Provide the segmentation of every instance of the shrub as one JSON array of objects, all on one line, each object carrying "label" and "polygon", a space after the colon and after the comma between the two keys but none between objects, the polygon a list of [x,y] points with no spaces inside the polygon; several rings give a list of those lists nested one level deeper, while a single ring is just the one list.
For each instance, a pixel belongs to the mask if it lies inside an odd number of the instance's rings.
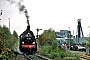
[{"label": "shrub", "polygon": [[14,54],[11,49],[6,48],[6,49],[3,50],[0,56],[0,58],[1,60],[6,59],[7,60],[11,58],[11,56],[12,58]]},{"label": "shrub", "polygon": [[58,52],[53,51],[51,52],[50,53],[50,58],[53,58],[58,57],[62,58],[66,55],[65,54],[62,50],[61,52],[59,51],[60,52],[56,51]]},{"label": "shrub", "polygon": [[71,51],[66,51],[65,53],[65,57],[71,58],[70,57],[73,59],[73,58],[79,60],[80,56],[78,54],[70,52]]},{"label": "shrub", "polygon": [[70,57],[68,58],[72,57],[71,58],[79,59],[80,57],[76,54],[68,51],[64,51],[60,49],[59,49],[57,46],[54,50],[52,46],[48,45],[44,46],[42,46],[40,50],[39,50],[41,54],[48,57],[52,59],[56,59],[54,58],[58,59],[55,57],[61,58],[59,59],[64,59],[66,57]]},{"label": "shrub", "polygon": [[52,50],[52,46],[42,46],[40,51],[42,51],[41,54],[45,55],[50,54],[51,50]]},{"label": "shrub", "polygon": [[54,50],[58,45],[58,41],[57,40],[53,40],[52,42],[52,46]]}]

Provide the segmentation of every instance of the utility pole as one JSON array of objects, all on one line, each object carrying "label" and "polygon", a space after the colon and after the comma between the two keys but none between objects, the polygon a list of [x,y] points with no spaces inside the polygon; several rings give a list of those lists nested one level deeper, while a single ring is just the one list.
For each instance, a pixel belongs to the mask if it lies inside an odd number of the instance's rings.
[{"label": "utility pole", "polygon": [[[2,16],[3,9],[2,11],[1,9],[0,16]],[[0,18],[0,20],[1,20],[1,19]]]},{"label": "utility pole", "polygon": [[[90,29],[89,31],[89,38],[90,36]],[[90,26],[87,27],[90,28]]]},{"label": "utility pole", "polygon": [[70,49],[70,27],[68,27],[69,29],[69,51]]},{"label": "utility pole", "polygon": [[2,14],[3,10],[1,10],[0,17]]},{"label": "utility pole", "polygon": [[8,18],[9,20],[9,31],[10,29],[10,18]]},{"label": "utility pole", "polygon": [[39,30],[43,30],[42,29],[38,29],[37,27],[36,31],[37,29],[37,33],[36,37],[38,38],[38,34]]}]

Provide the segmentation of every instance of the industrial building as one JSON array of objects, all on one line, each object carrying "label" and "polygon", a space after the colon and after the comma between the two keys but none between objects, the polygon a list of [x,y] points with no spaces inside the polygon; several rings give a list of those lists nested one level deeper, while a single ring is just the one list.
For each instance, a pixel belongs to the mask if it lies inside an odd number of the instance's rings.
[{"label": "industrial building", "polygon": [[63,43],[72,44],[85,44],[87,41],[88,43],[87,38],[89,37],[84,37],[84,36],[81,24],[81,19],[78,19],[77,22],[78,23],[77,28],[77,32],[76,37],[72,35],[71,36],[71,31],[65,30],[60,30],[60,32],[56,32],[56,37],[57,35],[56,39],[58,40],[58,44],[65,44]]}]

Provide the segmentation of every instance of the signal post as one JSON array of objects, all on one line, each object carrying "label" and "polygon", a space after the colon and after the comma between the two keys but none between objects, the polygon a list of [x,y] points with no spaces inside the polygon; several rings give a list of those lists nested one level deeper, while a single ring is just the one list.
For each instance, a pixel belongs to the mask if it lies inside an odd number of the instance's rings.
[{"label": "signal post", "polygon": [[43,30],[42,29],[38,29],[37,27],[36,31],[37,29],[37,33],[36,37],[38,38],[38,34],[39,30]]}]

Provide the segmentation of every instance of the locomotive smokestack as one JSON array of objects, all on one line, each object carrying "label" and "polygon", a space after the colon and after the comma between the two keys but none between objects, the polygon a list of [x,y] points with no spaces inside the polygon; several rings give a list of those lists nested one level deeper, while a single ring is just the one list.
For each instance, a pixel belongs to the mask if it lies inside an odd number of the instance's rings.
[{"label": "locomotive smokestack", "polygon": [[27,30],[30,30],[30,26],[27,26]]}]

